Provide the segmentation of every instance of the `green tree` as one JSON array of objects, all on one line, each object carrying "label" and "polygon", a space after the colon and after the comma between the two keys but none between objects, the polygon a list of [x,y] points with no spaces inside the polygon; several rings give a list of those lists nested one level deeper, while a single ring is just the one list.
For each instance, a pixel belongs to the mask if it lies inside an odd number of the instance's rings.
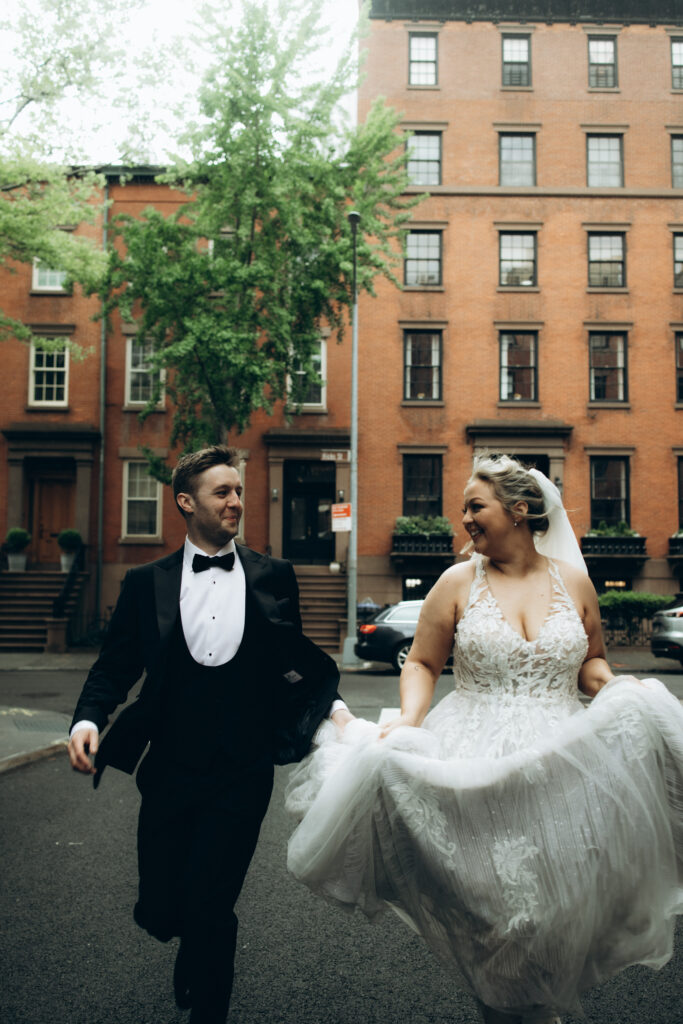
[{"label": "green tree", "polygon": [[[213,58],[199,95],[201,117],[178,141],[192,156],[177,163],[164,179],[188,196],[178,214],[168,217],[150,208],[141,219],[119,223],[123,246],[113,254],[109,285],[111,299],[153,344],[155,365],[169,369],[164,386],[175,406],[171,442],[188,451],[245,429],[252,412],[287,397],[288,379],[298,370],[304,387],[315,378],[312,357],[324,325],[343,331],[344,312],[352,300],[352,237],[346,214],[353,208],[362,215],[357,242],[358,288],[370,290],[377,274],[389,275],[401,256],[402,228],[417,197],[406,198],[405,154],[397,131],[398,115],[377,102],[362,125],[352,129],[341,126],[336,112],[356,73],[352,44],[326,81],[308,82],[304,74],[320,45],[318,0],[280,4],[274,13],[265,2],[246,1],[241,24],[227,29],[217,6],[209,5],[202,10],[202,29]],[[155,473],[164,478],[164,467],[150,458]],[[147,413],[156,406],[159,394],[152,396]]]},{"label": "green tree", "polygon": [[[80,103],[97,97],[102,101],[111,90],[111,69],[123,60],[120,27],[126,16],[142,5],[140,0],[34,0],[5,0],[0,21],[0,43],[4,55],[0,70],[0,266],[14,273],[17,263],[32,263],[36,258],[49,267],[66,273],[65,286],[78,282],[87,292],[99,288],[106,268],[106,255],[96,241],[74,233],[75,226],[93,221],[102,210],[101,179],[89,169],[79,169],[65,162],[78,151],[78,139],[72,135],[66,102]],[[16,337],[25,342],[34,339],[30,328],[0,310],[0,338]]]}]

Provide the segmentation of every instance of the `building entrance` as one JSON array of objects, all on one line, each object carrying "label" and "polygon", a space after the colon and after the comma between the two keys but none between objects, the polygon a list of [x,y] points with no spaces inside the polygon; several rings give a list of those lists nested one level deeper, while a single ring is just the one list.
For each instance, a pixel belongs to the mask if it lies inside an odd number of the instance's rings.
[{"label": "building entrance", "polygon": [[56,539],[62,529],[74,527],[75,518],[75,468],[65,467],[37,467],[29,470],[28,481],[28,528],[32,537],[30,549],[31,563],[44,565],[60,563],[60,550]]},{"label": "building entrance", "polygon": [[331,508],[335,498],[336,467],[334,463],[310,460],[286,460],[284,464],[283,537],[283,556],[293,562],[301,564],[327,564],[334,560],[335,545],[331,519]]}]

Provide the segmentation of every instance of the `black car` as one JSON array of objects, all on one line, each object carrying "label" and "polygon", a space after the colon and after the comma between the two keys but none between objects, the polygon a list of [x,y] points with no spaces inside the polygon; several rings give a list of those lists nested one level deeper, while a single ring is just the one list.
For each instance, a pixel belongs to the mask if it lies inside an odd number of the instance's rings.
[{"label": "black car", "polygon": [[358,638],[354,648],[355,654],[364,661],[390,662],[395,670],[400,673],[412,644],[418,619],[424,600],[401,601],[386,608],[373,617],[369,622],[363,623],[358,627]]}]

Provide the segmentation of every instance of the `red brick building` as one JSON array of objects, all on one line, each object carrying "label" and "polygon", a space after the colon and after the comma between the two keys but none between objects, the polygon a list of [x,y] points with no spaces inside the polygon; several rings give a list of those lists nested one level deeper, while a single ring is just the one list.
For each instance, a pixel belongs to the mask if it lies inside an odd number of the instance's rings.
[{"label": "red brick building", "polygon": [[501,450],[530,459],[560,484],[579,537],[601,523],[627,522],[642,538],[584,541],[595,582],[673,593],[679,586],[668,540],[683,524],[683,8],[652,2],[644,18],[641,5],[592,2],[577,4],[470,3],[453,0],[374,0],[360,118],[378,94],[404,115],[414,189],[429,192],[409,228],[402,292],[381,281],[376,299],[360,299],[360,475],[359,590],[382,600],[418,593],[439,569],[439,558],[402,557],[392,541],[393,518],[401,512],[444,513],[457,525],[456,551],[466,539],[459,527],[461,496],[475,450]]},{"label": "red brick building", "polygon": [[[359,320],[359,595],[380,603],[422,593],[453,556],[441,551],[405,552],[393,537],[395,520],[401,514],[446,514],[456,527],[455,552],[466,540],[460,525],[461,494],[475,450],[503,450],[533,461],[560,484],[579,537],[601,523],[627,522],[641,537],[583,541],[596,583],[673,593],[680,587],[675,533],[683,527],[683,16],[674,0],[649,3],[647,18],[609,2],[574,3],[469,5],[455,0],[373,0],[365,79],[358,99],[361,119],[378,94],[404,114],[414,192],[429,191],[410,223],[402,291],[380,280],[376,298],[361,296]],[[48,335],[67,335],[92,353],[82,362],[8,342],[3,347],[7,385],[0,417],[0,483],[8,497],[1,530],[21,524],[32,532],[31,567],[57,566],[56,532],[75,524],[88,544],[89,589],[83,620],[113,605],[126,568],[172,551],[181,543],[184,529],[169,492],[147,476],[139,444],[167,455],[170,410],[165,406],[140,424],[151,381],[144,343],[115,317],[108,328],[93,320],[99,301],[62,291],[60,277],[46,268],[16,267],[16,274],[2,273],[2,308]],[[308,605],[327,620],[316,636],[335,647],[344,610],[344,565],[348,535],[331,531],[330,506],[349,497],[350,338],[321,337],[320,364],[324,386],[312,389],[300,415],[255,415],[249,432],[235,440],[244,458],[246,544],[294,559]],[[114,167],[107,173],[111,213],[175,208],[179,196],[154,182],[154,168],[139,168],[124,188]],[[340,576],[329,573],[333,562],[343,563]],[[103,223],[89,229],[102,238]]]}]

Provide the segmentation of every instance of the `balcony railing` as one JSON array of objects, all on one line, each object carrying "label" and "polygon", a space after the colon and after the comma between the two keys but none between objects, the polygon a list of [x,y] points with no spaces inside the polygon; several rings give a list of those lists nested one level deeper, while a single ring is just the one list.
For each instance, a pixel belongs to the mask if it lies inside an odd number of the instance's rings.
[{"label": "balcony railing", "polygon": [[394,533],[392,539],[392,554],[428,554],[432,555],[439,554],[452,555],[453,547],[453,537],[446,535],[402,534]]},{"label": "balcony railing", "polygon": [[581,548],[584,556],[596,556],[601,557],[610,556],[646,558],[646,537],[640,536],[611,536],[587,535],[581,538]]}]

